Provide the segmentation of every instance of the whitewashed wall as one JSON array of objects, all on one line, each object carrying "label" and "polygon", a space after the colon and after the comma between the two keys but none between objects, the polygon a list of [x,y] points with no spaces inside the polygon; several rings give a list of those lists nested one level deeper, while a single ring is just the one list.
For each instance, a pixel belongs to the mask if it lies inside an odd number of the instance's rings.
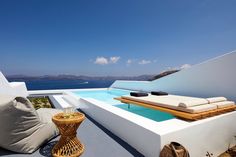
[{"label": "whitewashed wall", "polygon": [[137,89],[145,91],[153,91],[155,90],[160,91],[165,91],[173,94],[195,96],[203,97],[220,96],[225,96],[230,99],[236,101],[236,51],[229,53],[219,57],[215,58],[194,66],[188,69],[182,70],[178,72],[151,82],[147,83],[140,82],[136,81],[132,82],[133,81],[116,81],[111,87],[131,89]]},{"label": "whitewashed wall", "polygon": [[115,88],[128,89],[128,90],[131,89],[137,91],[144,91],[148,90],[147,86],[148,88],[152,82],[148,81],[128,81],[118,80],[114,82],[111,86],[111,88]]},{"label": "whitewashed wall", "polygon": [[228,149],[229,145],[229,143],[231,147],[235,145],[236,143],[234,136],[236,135],[236,125],[233,124],[235,119],[236,119],[236,112],[233,112],[215,117],[210,118],[194,122],[190,126],[180,130],[174,132],[170,132],[166,134],[161,135],[161,147],[162,149],[164,145],[174,141],[181,143],[189,152],[191,157],[202,157],[206,156],[207,151],[211,153],[215,156],[219,155]]},{"label": "whitewashed wall", "polygon": [[0,91],[2,93],[6,92],[5,93],[11,92],[10,91],[11,89],[9,84],[6,78],[5,77],[1,72],[0,70],[0,88],[1,86]]},{"label": "whitewashed wall", "polygon": [[6,95],[7,96],[11,96],[15,97],[16,96],[20,96],[24,97],[28,96],[28,92],[26,86],[24,82],[13,82],[9,83],[5,77],[1,72],[0,70],[0,96]]},{"label": "whitewashed wall", "polygon": [[[133,147],[141,153],[147,157],[155,157],[159,156],[161,146],[159,145],[161,144],[160,140],[160,136],[153,131],[154,130],[147,129],[156,125],[156,122],[148,119],[144,119],[143,117],[136,115],[115,107],[111,105],[105,104],[94,99],[86,98],[83,99],[80,99],[79,108],[98,122],[108,129],[113,133],[122,139]],[[139,123],[143,124],[141,125],[137,124]]]}]

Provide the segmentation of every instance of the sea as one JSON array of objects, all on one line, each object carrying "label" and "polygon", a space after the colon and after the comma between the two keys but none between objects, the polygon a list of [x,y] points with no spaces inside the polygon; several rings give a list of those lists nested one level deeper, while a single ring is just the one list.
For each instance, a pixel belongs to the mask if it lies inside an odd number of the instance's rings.
[{"label": "sea", "polygon": [[[114,81],[115,80],[20,80],[24,82],[25,82],[28,90],[42,90],[59,89],[73,89],[90,88],[106,88],[110,86]],[[8,80],[11,82],[17,80]]]}]

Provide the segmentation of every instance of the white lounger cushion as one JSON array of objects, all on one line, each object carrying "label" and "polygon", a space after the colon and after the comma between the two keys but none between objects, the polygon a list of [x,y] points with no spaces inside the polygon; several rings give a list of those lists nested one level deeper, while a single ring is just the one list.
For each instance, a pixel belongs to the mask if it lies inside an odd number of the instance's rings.
[{"label": "white lounger cushion", "polygon": [[178,107],[179,101],[175,99],[170,95],[164,96],[156,96],[150,95],[146,97],[140,97],[126,96],[122,96],[122,98],[123,98],[135,101],[142,102],[150,104],[158,104],[156,105],[164,107],[173,108]]},{"label": "white lounger cushion", "polygon": [[[127,96],[123,96],[121,97],[130,100],[136,101],[149,104],[158,106],[172,109],[186,112],[191,113],[197,113],[206,111],[216,109],[217,107],[217,106],[213,104],[209,104],[197,106],[185,108],[186,107],[180,107],[179,105],[180,101],[185,101],[191,99],[195,100],[199,98],[186,97],[184,96],[169,95],[165,96],[156,96],[150,95],[146,97],[137,97]],[[207,102],[205,99],[204,100]]]},{"label": "white lounger cushion", "polygon": [[179,107],[178,110],[191,113],[198,113],[211,110],[217,109],[217,105],[211,104],[204,104],[206,105],[201,105],[192,107],[186,108]]},{"label": "white lounger cushion", "polygon": [[213,98],[209,98],[205,99],[209,102],[207,103],[214,103],[219,102],[226,101],[228,100],[224,97],[211,97]]},{"label": "white lounger cushion", "polygon": [[191,98],[190,99],[184,102],[180,102],[179,105],[181,107],[185,107],[186,108],[196,106],[208,104],[208,101],[206,99],[200,98],[193,98],[195,99]]},{"label": "white lounger cushion", "polygon": [[235,102],[231,101],[225,101],[221,102],[213,103],[212,104],[217,106],[217,108],[221,108],[228,107],[235,105]]}]

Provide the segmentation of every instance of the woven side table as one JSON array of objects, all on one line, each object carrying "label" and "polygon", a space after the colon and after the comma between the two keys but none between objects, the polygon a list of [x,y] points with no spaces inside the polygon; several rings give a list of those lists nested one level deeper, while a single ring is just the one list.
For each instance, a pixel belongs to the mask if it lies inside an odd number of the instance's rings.
[{"label": "woven side table", "polygon": [[79,140],[76,135],[76,132],[78,128],[82,122],[85,118],[85,115],[79,112],[75,112],[68,115],[66,115],[63,113],[55,114],[57,115],[53,116],[52,121],[55,123],[59,130],[61,136],[57,144],[53,147],[52,152],[52,156],[55,157],[76,157],[80,156],[83,152],[84,150],[84,146]]}]

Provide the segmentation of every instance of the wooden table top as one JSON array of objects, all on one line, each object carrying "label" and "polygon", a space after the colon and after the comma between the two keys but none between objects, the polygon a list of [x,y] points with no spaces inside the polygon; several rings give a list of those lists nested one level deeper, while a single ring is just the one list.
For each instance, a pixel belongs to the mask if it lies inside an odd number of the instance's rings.
[{"label": "wooden table top", "polygon": [[77,112],[73,112],[75,113],[66,114],[68,113],[59,113],[53,116],[52,121],[56,123],[65,123],[63,124],[70,123],[78,123],[84,120],[85,119],[85,115],[83,113]]}]

